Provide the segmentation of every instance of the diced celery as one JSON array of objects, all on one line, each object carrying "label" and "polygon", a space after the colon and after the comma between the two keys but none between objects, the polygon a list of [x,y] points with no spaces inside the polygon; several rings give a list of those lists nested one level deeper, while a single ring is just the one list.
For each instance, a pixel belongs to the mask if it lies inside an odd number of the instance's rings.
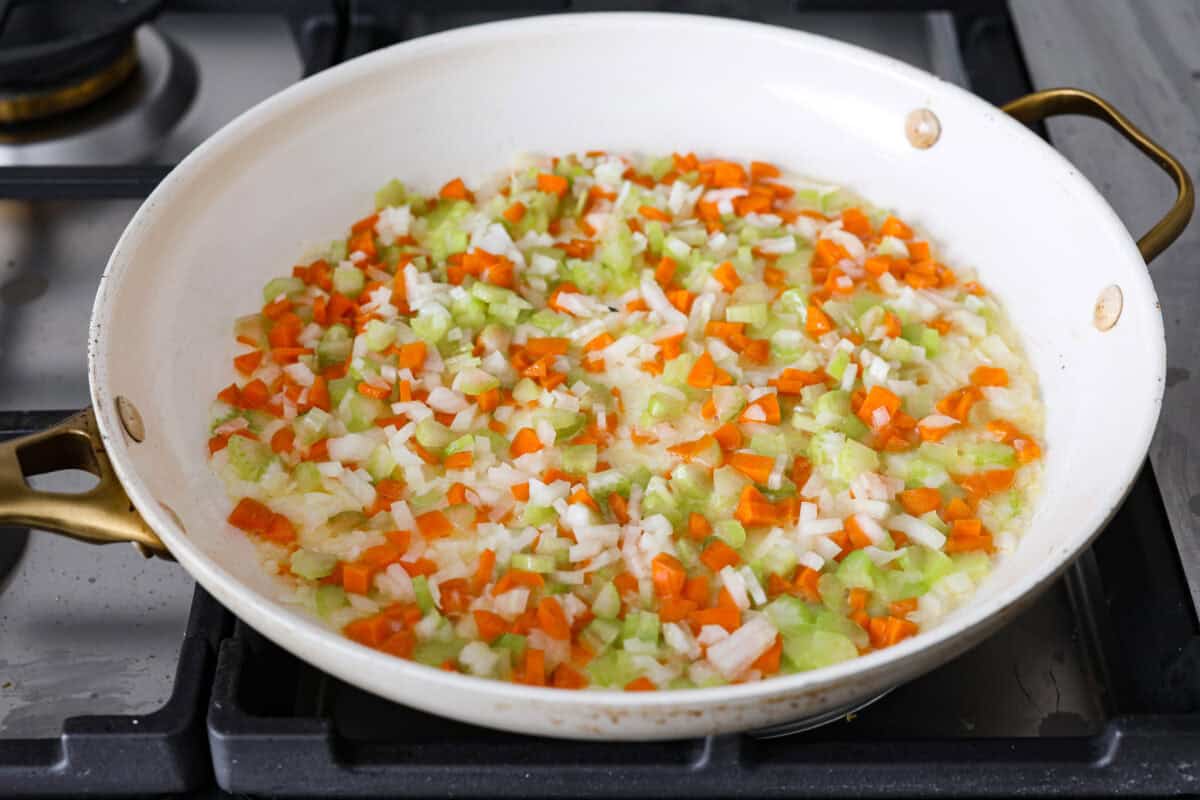
[{"label": "diced celery", "polygon": [[558,441],[564,441],[573,437],[581,431],[588,421],[586,415],[580,412],[574,412],[559,408],[543,408],[535,411],[535,418],[549,422],[556,432]]},{"label": "diced celery", "polygon": [[838,350],[827,366],[826,370],[830,376],[836,380],[840,381],[849,363],[849,353],[843,350]]},{"label": "diced celery", "polygon": [[832,420],[836,420],[851,413],[851,401],[849,393],[841,390],[834,390],[821,394],[814,405],[814,412],[817,416],[817,422],[832,427]]},{"label": "diced celery", "polygon": [[416,317],[410,318],[410,323],[414,333],[421,339],[430,344],[437,344],[447,333],[452,323],[451,314],[442,306],[436,303],[431,303],[421,308]]},{"label": "diced celery", "polygon": [[416,600],[419,607],[423,614],[427,614],[435,610],[435,604],[433,596],[428,584],[428,579],[423,574],[412,578],[412,582]]},{"label": "diced celery", "polygon": [[709,470],[695,463],[680,464],[672,471],[669,483],[672,493],[681,498],[692,500],[702,500],[710,494],[712,489],[712,482]]},{"label": "diced celery", "polygon": [[315,597],[315,605],[318,615],[325,617],[329,616],[332,612],[344,607],[347,603],[345,590],[341,585],[320,585],[316,588]]},{"label": "diced celery", "polygon": [[336,264],[346,260],[348,253],[346,240],[334,240],[329,243],[326,260],[332,263]]},{"label": "diced celery", "polygon": [[748,444],[748,449],[757,454],[775,457],[789,454],[790,446],[786,435],[781,432],[763,432],[752,435]]},{"label": "diced celery", "polygon": [[333,555],[305,549],[297,549],[290,557],[290,568],[293,573],[303,578],[314,580],[326,577],[332,573],[338,561],[337,557]]},{"label": "diced celery", "polygon": [[540,397],[542,390],[537,383],[528,378],[523,378],[513,387],[513,399],[520,404],[527,404],[535,401]]},{"label": "diced celery", "polygon": [[670,394],[660,392],[652,395],[647,402],[645,413],[647,420],[654,422],[676,418],[686,410],[687,404],[686,399]]},{"label": "diced celery", "polygon": [[569,445],[561,448],[562,469],[566,472],[574,474],[590,474],[595,470],[598,459],[598,452],[596,444],[585,444],[583,445]]},{"label": "diced celery", "polygon": [[807,296],[802,290],[791,288],[784,291],[780,296],[777,302],[780,312],[794,315],[798,315],[802,313],[806,310],[808,303]]},{"label": "diced celery", "polygon": [[726,310],[726,321],[737,323],[745,323],[753,327],[760,327],[766,324],[768,315],[767,305],[762,302],[742,305],[731,305]]},{"label": "diced celery", "polygon": [[419,444],[426,449],[439,452],[455,439],[455,435],[444,425],[432,417],[427,417],[416,423],[414,434]]},{"label": "diced celery", "polygon": [[647,484],[645,494],[642,501],[642,512],[644,517],[658,514],[662,514],[676,524],[682,517],[682,512],[665,479],[660,476],[653,476]]},{"label": "diced celery", "polygon": [[617,649],[610,649],[590,661],[586,668],[591,683],[596,686],[615,687],[623,687],[638,676],[639,672],[633,665],[630,653]]},{"label": "diced celery", "polygon": [[792,635],[810,627],[815,618],[815,614],[807,603],[791,595],[783,594],[767,605],[763,610],[778,630],[785,635]]},{"label": "diced celery", "polygon": [[741,386],[717,386],[712,389],[712,397],[718,421],[723,423],[735,419],[745,407],[747,403],[746,394]]},{"label": "diced celery", "polygon": [[300,492],[305,493],[323,491],[324,487],[321,474],[315,463],[307,461],[301,461],[292,472],[292,478]]},{"label": "diced celery", "polygon": [[932,357],[938,354],[940,347],[940,335],[937,330],[920,323],[913,323],[902,326],[902,337],[913,344],[921,346],[925,349],[927,356]]},{"label": "diced celery", "polygon": [[601,587],[591,605],[591,610],[596,617],[608,620],[616,619],[620,612],[621,606],[621,601],[619,593],[613,583],[609,581],[604,583]]},{"label": "diced celery", "polygon": [[406,201],[407,193],[403,183],[396,179],[392,179],[378,190],[374,196],[376,211],[388,206],[399,206],[404,205]]},{"label": "diced celery", "polygon": [[351,331],[347,326],[340,324],[335,324],[325,331],[316,348],[320,366],[323,368],[329,366],[343,363],[349,358],[353,343],[353,336]]},{"label": "diced celery", "polygon": [[386,411],[382,401],[355,393],[348,395],[345,400],[339,407],[339,415],[350,432],[359,432],[367,430],[373,426],[375,419]]},{"label": "diced celery", "polygon": [[894,236],[883,236],[876,248],[877,254],[894,258],[907,259],[909,254],[908,248],[904,241]]},{"label": "diced celery", "polygon": [[446,446],[444,454],[448,456],[463,452],[473,451],[475,438],[470,434],[465,434],[454,439]]},{"label": "diced celery", "polygon": [[696,543],[690,539],[678,538],[675,543],[677,557],[686,570],[691,571],[697,569],[700,564],[699,556],[700,552]]},{"label": "diced celery", "polygon": [[987,467],[991,466],[1004,467],[1016,467],[1016,450],[1008,445],[996,442],[980,442],[975,444],[964,445],[960,450],[964,461],[976,467]]},{"label": "diced celery", "polygon": [[526,647],[526,637],[522,635],[509,633],[504,633],[492,645],[494,649],[504,650],[509,652],[516,657],[523,655]]},{"label": "diced celery", "polygon": [[631,233],[625,224],[609,226],[611,231],[606,237],[600,255],[601,263],[617,274],[629,273],[632,267],[633,253]]},{"label": "diced celery", "polygon": [[519,553],[513,555],[511,561],[512,568],[529,572],[548,573],[555,571],[556,563],[554,556],[547,555]]},{"label": "diced celery", "polygon": [[595,656],[603,653],[617,640],[621,632],[621,625],[614,621],[596,616],[583,630],[580,634],[581,641]]},{"label": "diced celery", "polygon": [[435,263],[444,262],[448,256],[466,250],[469,240],[468,232],[462,228],[462,222],[473,210],[473,205],[466,201],[446,201],[442,200],[428,218],[428,231],[427,235],[432,258]]},{"label": "diced celery", "polygon": [[875,589],[877,581],[880,575],[880,571],[863,550],[855,550],[846,555],[840,563],[836,572],[838,578],[847,588],[863,588],[869,591]]},{"label": "diced celery", "polygon": [[[413,660],[424,665],[437,667],[449,660],[456,660],[465,643],[461,640],[454,638],[446,640],[441,638],[419,642],[413,653]],[[443,620],[442,626],[447,625]]]},{"label": "diced celery", "polygon": [[348,265],[340,265],[334,269],[332,279],[334,291],[351,298],[357,297],[361,292],[365,284],[365,273],[357,267]]},{"label": "diced celery", "polygon": [[739,549],[745,544],[746,538],[746,532],[742,524],[736,520],[720,520],[714,527],[714,535],[721,539],[734,549]]},{"label": "diced celery", "polygon": [[273,452],[267,444],[241,436],[231,436],[228,441],[227,450],[229,462],[238,478],[242,480],[257,482],[262,476],[273,458]]},{"label": "diced celery", "polygon": [[905,472],[905,481],[907,486],[911,488],[937,488],[950,481],[950,476],[944,467],[933,461],[918,457],[910,461]]},{"label": "diced celery", "polygon": [[557,513],[553,507],[528,505],[523,512],[522,519],[523,524],[538,527],[554,521],[557,517]]},{"label": "diced celery", "polygon": [[687,384],[687,378],[696,361],[696,357],[689,353],[683,353],[667,362],[660,380],[667,385],[683,389]]},{"label": "diced celery", "polygon": [[354,391],[357,381],[352,377],[343,377],[328,382],[328,387],[330,395],[332,408],[341,408],[342,402],[348,393]]},{"label": "diced celery", "polygon": [[955,571],[966,572],[974,582],[980,582],[991,570],[991,559],[987,553],[980,551],[973,551],[956,554],[952,556]]},{"label": "diced celery", "polygon": [[846,587],[834,573],[822,573],[818,580],[818,591],[823,605],[833,613],[844,614],[849,611],[846,594]]},{"label": "diced celery", "polygon": [[365,333],[367,348],[374,352],[379,352],[390,346],[396,339],[398,331],[396,327],[385,322],[372,319],[367,324]]},{"label": "diced celery", "polygon": [[487,305],[469,294],[465,294],[452,299],[450,311],[453,318],[458,327],[477,329],[483,327],[487,322]]},{"label": "diced celery", "polygon": [[303,280],[293,277],[281,277],[273,279],[266,284],[263,291],[264,303],[270,303],[281,295],[290,296],[305,292],[306,285]]},{"label": "diced celery", "polygon": [[876,595],[884,602],[889,603],[921,596],[929,590],[929,584],[925,581],[921,572],[913,570],[897,569],[882,570],[882,579],[876,586]]},{"label": "diced celery", "polygon": [[660,629],[660,621],[658,615],[654,612],[631,610],[625,618],[621,635],[623,639],[638,639],[646,642],[657,643]]},{"label": "diced celery", "polygon": [[771,548],[760,560],[761,567],[764,574],[775,574],[785,577],[789,576],[797,566],[798,559],[793,549],[786,546],[777,546]]},{"label": "diced celery", "polygon": [[392,455],[389,447],[385,444],[379,444],[371,453],[366,464],[366,468],[373,480],[378,481],[391,475],[397,465]]},{"label": "diced celery", "polygon": [[852,640],[841,634],[815,629],[808,629],[789,635],[785,635],[783,641],[783,652],[788,662],[797,670],[809,670],[832,665],[854,658],[858,655],[858,650]]},{"label": "diced celery", "polygon": [[661,222],[657,221],[651,221],[645,224],[644,232],[647,238],[647,243],[648,249],[653,256],[661,257],[665,238],[663,226]]},{"label": "diced celery", "polygon": [[296,418],[293,423],[293,427],[297,440],[301,445],[306,447],[327,436],[328,426],[332,418],[330,414],[318,408],[314,407]]},{"label": "diced celery", "polygon": [[847,439],[842,447],[838,452],[836,458],[834,472],[838,480],[849,483],[862,473],[876,471],[879,466],[879,457],[876,451],[856,441]]},{"label": "diced celery", "polygon": [[547,333],[553,335],[563,331],[571,324],[571,320],[566,316],[548,309],[540,309],[530,316],[529,322]]},{"label": "diced celery", "polygon": [[610,469],[599,472],[589,473],[587,482],[589,495],[598,500],[602,499],[613,493],[627,495],[630,488],[630,481],[628,477],[616,469]]}]

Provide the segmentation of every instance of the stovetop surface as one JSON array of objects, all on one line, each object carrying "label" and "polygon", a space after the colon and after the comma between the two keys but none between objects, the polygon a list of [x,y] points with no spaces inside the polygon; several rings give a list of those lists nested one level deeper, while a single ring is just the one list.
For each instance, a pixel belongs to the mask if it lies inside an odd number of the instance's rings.
[{"label": "stovetop surface", "polygon": [[[0,793],[218,793],[213,782],[238,793],[284,795],[639,796],[926,794],[951,786],[959,794],[1002,794],[1056,790],[1087,795],[1151,787],[1163,793],[1196,787],[1200,736],[1200,649],[1196,620],[1153,476],[1146,468],[1126,503],[1092,550],[1026,612],[975,649],[846,719],[812,732],[770,741],[741,736],[646,745],[584,744],[501,735],[390,704],[329,678],[258,637],[202,593],[178,566],[144,559],[127,548],[90,548],[38,532],[0,530]],[[133,185],[80,189],[79,175],[120,176],[122,172],[0,172],[0,196],[29,197],[20,181],[35,177],[38,199],[0,200],[0,437],[29,432],[88,402],[84,345],[92,298],[108,253],[135,209],[140,188],[236,114],[340,54],[347,57],[403,39],[523,12],[563,10],[568,3],[515,3],[501,13],[475,11],[475,4],[295,3],[289,13],[232,14],[230,3],[174,2],[155,28],[188,52],[198,68],[197,92],[182,118],[148,153]],[[893,55],[1001,103],[1029,86],[1002,3],[970,3],[957,14],[926,10],[936,3],[901,3],[919,10],[879,13],[877,3],[855,1],[856,12],[830,11],[837,3],[678,3],[669,9],[731,14],[832,36]],[[76,491],[88,483],[79,473],[45,477],[45,487]],[[352,25],[341,24],[330,8],[353,9]],[[573,2],[572,10],[603,10],[613,4]],[[249,3],[255,11],[275,11],[281,3]],[[113,166],[99,153],[90,165]]]}]

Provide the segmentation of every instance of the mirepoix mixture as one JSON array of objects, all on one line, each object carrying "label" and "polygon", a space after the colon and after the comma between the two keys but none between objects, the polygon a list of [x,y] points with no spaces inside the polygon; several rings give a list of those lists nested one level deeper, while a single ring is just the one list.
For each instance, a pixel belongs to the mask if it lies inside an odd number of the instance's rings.
[{"label": "mirepoix mixture", "polygon": [[1027,521],[1040,470],[1042,415],[1036,380],[1001,309],[980,284],[940,261],[935,247],[901,219],[833,186],[783,178],[775,166],[674,155],[650,159],[593,153],[530,161],[484,191],[455,178],[429,197],[392,180],[376,194],[375,209],[319,255],[266,284],[258,312],[236,320],[236,381],[219,393],[208,449],[235,505],[228,522],[258,542],[264,565],[289,586],[286,596],[362,645],[444,669],[537,686],[647,690],[741,683],[831,665],[915,636],[969,596],[997,554],[1013,549]]}]

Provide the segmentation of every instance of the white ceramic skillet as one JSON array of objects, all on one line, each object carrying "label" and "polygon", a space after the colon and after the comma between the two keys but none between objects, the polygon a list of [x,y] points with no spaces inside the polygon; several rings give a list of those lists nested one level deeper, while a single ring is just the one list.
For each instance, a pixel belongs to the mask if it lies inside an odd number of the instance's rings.
[{"label": "white ceramic skillet", "polygon": [[[1182,168],[1103,102],[1079,91],[1060,90],[1024,98],[1003,111],[926,73],[876,54],[816,36],[753,24],[688,16],[611,14],[543,17],[463,29],[396,45],[306,79],[242,115],[190,154],[143,204],[113,252],[96,299],[89,345],[92,410],[51,431],[10,444],[0,455],[0,520],[56,530],[94,541],[131,540],[166,549],[218,600],[266,637],[331,674],[389,699],[460,720],[524,733],[603,739],[656,739],[756,728],[819,715],[879,693],[947,661],[1005,623],[1084,549],[1118,506],[1143,462],[1160,407],[1165,369],[1163,323],[1145,263],[1179,234],[1192,210],[1191,186]],[[429,192],[454,175],[474,182],[505,168],[519,152],[555,154],[592,149],[654,153],[681,151],[772,161],[802,174],[843,184],[920,225],[937,241],[948,262],[974,267],[1007,308],[1038,374],[1047,408],[1044,488],[1031,526],[1014,555],[1002,561],[974,599],[935,628],[893,647],[832,667],[746,685],[660,693],[573,692],[500,683],[437,670],[364,648],[275,601],[272,581],[260,572],[250,542],[223,522],[231,506],[205,458],[210,399],[230,379],[231,321],[252,305],[266,279],[290,268],[307,242],[327,240],[368,211],[376,188],[394,175]],[[1059,113],[1083,113],[1106,120],[1166,170],[1179,187],[1178,201],[1163,222],[1136,244],[1095,189],[1065,160],[1021,124]],[[21,475],[80,465],[102,475],[99,487],[88,495],[65,497],[31,491]]]}]

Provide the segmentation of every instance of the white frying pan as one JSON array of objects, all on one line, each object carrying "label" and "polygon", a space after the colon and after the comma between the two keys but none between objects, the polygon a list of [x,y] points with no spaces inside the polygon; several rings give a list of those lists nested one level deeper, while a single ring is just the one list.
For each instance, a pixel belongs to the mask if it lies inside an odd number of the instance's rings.
[{"label": "white frying pan", "polygon": [[[93,408],[52,431],[8,444],[0,455],[0,521],[56,530],[92,541],[130,540],[167,551],[212,594],[257,631],[330,674],[389,699],[460,720],[524,733],[606,739],[672,738],[769,726],[845,708],[942,664],[1006,623],[1083,550],[1118,507],[1142,463],[1159,413],[1165,370],[1163,322],[1145,264],[1180,234],[1193,209],[1192,187],[1182,167],[1104,102],[1077,90],[1053,90],[1023,98],[1000,110],[937,78],[890,59],[823,38],[754,24],[687,16],[611,14],[546,17],[462,29],[397,45],[304,80],[239,117],[186,158],[144,203],[112,253],[95,302],[89,346]],[[927,229],[951,263],[974,267],[1007,308],[1039,376],[1047,409],[1044,488],[1031,526],[1014,555],[1001,561],[974,599],[933,629],[893,647],[832,667],[746,685],[657,693],[575,692],[507,684],[432,669],[360,646],[272,599],[279,590],[260,569],[251,542],[224,522],[231,505],[207,461],[208,408],[215,391],[230,381],[231,321],[253,305],[265,279],[288,269],[308,242],[327,240],[368,211],[374,190],[394,175],[429,192],[453,175],[476,181],[504,169],[519,152],[556,154],[597,148],[652,153],[679,151],[772,161],[804,174],[845,185]],[[1098,192],[1065,160],[1020,123],[1071,112],[1101,118],[1168,172],[1180,190],[1174,207],[1150,233],[1135,243]],[[21,476],[71,466],[89,468],[102,477],[97,490],[65,497],[32,491]]]}]

